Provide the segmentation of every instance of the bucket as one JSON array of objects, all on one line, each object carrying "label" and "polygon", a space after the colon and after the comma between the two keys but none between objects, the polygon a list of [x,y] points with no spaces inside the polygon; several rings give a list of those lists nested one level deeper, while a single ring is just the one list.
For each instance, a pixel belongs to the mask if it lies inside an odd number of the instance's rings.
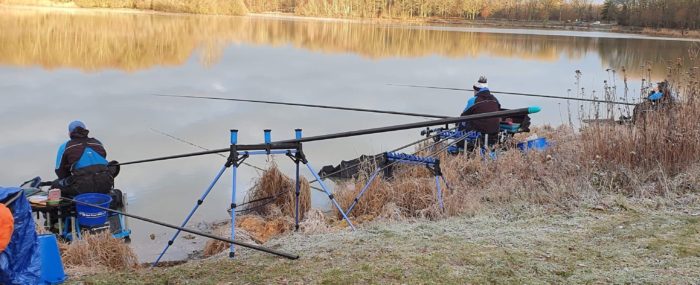
[{"label": "bucket", "polygon": [[66,278],[56,238],[54,234],[44,234],[38,236],[39,248],[41,263],[41,272],[40,276],[41,280],[41,284],[60,284],[64,282]]},{"label": "bucket", "polygon": [[520,150],[524,151],[533,150],[542,151],[547,149],[549,145],[549,142],[545,139],[547,138],[539,138],[531,140],[530,140],[526,142],[518,143],[517,146]]},{"label": "bucket", "polygon": [[[104,225],[107,221],[108,216],[107,211],[79,203],[76,203],[76,208],[78,223],[82,226],[92,227]],[[81,194],[75,197],[74,200],[81,202],[103,207],[108,208],[112,200],[111,195],[96,193],[84,193],[86,194]]]}]

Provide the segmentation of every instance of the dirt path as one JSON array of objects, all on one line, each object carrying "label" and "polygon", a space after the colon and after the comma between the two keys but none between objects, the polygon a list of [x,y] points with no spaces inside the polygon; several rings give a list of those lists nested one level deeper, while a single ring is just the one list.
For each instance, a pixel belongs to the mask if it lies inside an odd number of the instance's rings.
[{"label": "dirt path", "polygon": [[590,283],[641,283],[692,284],[700,279],[700,208],[677,210],[652,210],[625,205],[607,210],[598,208],[578,211],[568,214],[549,214],[545,210],[531,207],[467,217],[450,218],[439,221],[409,221],[368,225],[354,233],[344,231],[306,236],[297,234],[272,241],[265,245],[301,254],[301,260],[290,261],[243,249],[234,262],[223,255],[170,268],[113,274],[98,274],[82,278],[88,283],[149,283],[170,284],[193,283],[199,284],[240,283],[384,284],[389,283],[415,284],[434,283],[450,284],[483,283],[571,284]]}]

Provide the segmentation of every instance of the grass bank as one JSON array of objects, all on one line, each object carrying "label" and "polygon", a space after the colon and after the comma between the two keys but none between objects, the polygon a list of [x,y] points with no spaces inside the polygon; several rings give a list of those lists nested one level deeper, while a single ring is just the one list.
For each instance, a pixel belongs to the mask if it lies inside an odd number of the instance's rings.
[{"label": "grass bank", "polygon": [[570,284],[645,283],[688,284],[697,281],[700,271],[700,210],[695,196],[692,203],[667,207],[658,200],[631,201],[624,198],[611,196],[598,203],[570,213],[551,213],[545,208],[522,205],[472,216],[454,217],[438,221],[416,220],[368,225],[354,233],[343,231],[311,235],[295,234],[270,241],[267,246],[295,252],[302,256],[298,261],[290,261],[243,249],[235,261],[222,256],[169,268],[143,269],[126,272],[105,272],[71,280],[88,284],[197,284],[247,283],[359,284],[464,284],[547,283]]}]

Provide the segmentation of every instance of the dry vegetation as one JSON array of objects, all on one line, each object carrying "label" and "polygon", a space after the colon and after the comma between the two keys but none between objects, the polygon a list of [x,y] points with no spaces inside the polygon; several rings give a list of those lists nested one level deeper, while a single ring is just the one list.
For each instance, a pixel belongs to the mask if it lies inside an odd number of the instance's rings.
[{"label": "dry vegetation", "polygon": [[[270,166],[255,183],[247,195],[246,202],[239,210],[243,210],[245,213],[236,217],[236,228],[242,230],[237,240],[251,241],[261,244],[265,243],[271,238],[290,231],[294,228],[295,206],[295,187],[294,180],[283,174],[273,161]],[[303,176],[300,182],[299,211],[300,220],[305,219],[311,207],[311,199],[310,186],[307,180]],[[224,242],[212,240],[205,245],[204,256],[209,257],[228,249],[229,245]],[[230,238],[230,222],[214,225],[214,232],[219,235]],[[319,217],[312,214],[312,219],[306,219],[308,223],[312,223]]]},{"label": "dry vegetation", "polygon": [[138,267],[138,260],[136,255],[129,246],[123,240],[114,238],[108,231],[96,234],[83,234],[82,239],[68,244],[60,244],[61,255],[65,267],[69,268],[75,268],[88,267],[109,270],[126,270]]},{"label": "dry vegetation", "polygon": [[[545,152],[521,153],[517,148],[500,153],[497,160],[479,159],[479,155],[463,156],[441,156],[443,172],[451,187],[445,194],[445,212],[437,207],[436,189],[432,175],[423,168],[409,167],[397,170],[392,179],[375,181],[350,215],[356,216],[365,215],[380,216],[385,212],[400,211],[402,217],[435,217],[472,214],[489,207],[506,207],[522,204],[544,205],[556,210],[567,211],[609,195],[620,195],[633,198],[663,197],[672,199],[682,197],[687,193],[700,191],[700,186],[695,179],[688,180],[700,166],[700,127],[694,123],[700,115],[700,101],[695,99],[700,89],[697,66],[685,67],[680,61],[668,69],[671,86],[678,95],[677,102],[659,104],[647,111],[633,124],[622,124],[597,123],[588,125],[577,132],[566,126],[555,128],[547,127],[534,129],[533,132],[554,142],[554,146]],[[366,176],[341,187],[337,195],[341,205],[347,208],[366,182]],[[601,113],[593,110],[590,116]]]},{"label": "dry vegetation", "polygon": [[[296,190],[294,180],[283,174],[274,162],[266,171],[264,171],[253,187],[248,193],[247,201],[257,201],[246,205],[246,209],[251,209],[248,213],[254,213],[263,216],[277,216],[281,215],[291,217],[295,217],[295,192]],[[300,220],[304,218],[306,213],[311,208],[311,199],[310,186],[307,180],[301,176],[300,183],[299,210],[299,216]]]}]

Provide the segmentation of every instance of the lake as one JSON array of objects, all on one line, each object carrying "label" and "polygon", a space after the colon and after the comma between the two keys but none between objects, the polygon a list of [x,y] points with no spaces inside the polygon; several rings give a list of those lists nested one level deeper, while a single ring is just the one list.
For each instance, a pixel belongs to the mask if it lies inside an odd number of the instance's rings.
[{"label": "lake", "polygon": [[[128,161],[201,150],[166,136],[163,132],[206,148],[227,148],[230,129],[239,129],[239,143],[261,143],[264,129],[272,129],[272,140],[293,138],[293,129],[302,128],[307,136],[419,121],[423,119],[400,116],[242,103],[158,97],[152,94],[167,94],[230,97],[380,109],[443,115],[459,115],[471,93],[390,86],[386,84],[411,84],[469,88],[482,75],[486,75],[493,90],[577,97],[575,70],[583,72],[578,84],[590,96],[591,89],[602,95],[604,80],[618,86],[616,100],[624,100],[624,77],[629,87],[627,99],[639,98],[642,77],[662,81],[667,67],[679,60],[689,62],[688,52],[697,42],[612,33],[480,28],[476,27],[405,25],[254,16],[248,17],[191,16],[148,13],[111,13],[99,11],[0,8],[0,88],[3,100],[0,106],[0,156],[3,162],[0,185],[13,186],[37,175],[51,181],[57,147],[67,140],[67,123],[77,119],[84,121],[92,134],[106,145],[109,159]],[[213,155],[123,167],[115,185],[129,193],[130,212],[179,225],[224,162],[220,156]],[[421,138],[417,130],[308,143],[303,146],[310,161],[316,168],[366,154],[379,153]],[[537,98],[497,95],[505,109],[539,105],[544,111],[532,116],[534,125],[558,125],[568,122],[567,101]],[[153,260],[173,231],[131,220],[134,244],[142,260]],[[225,219],[230,201],[231,178],[228,172],[213,190],[190,224]],[[262,168],[273,160],[288,174],[293,176],[293,164],[284,156],[269,158],[259,156],[247,161]],[[239,170],[239,189],[249,188],[259,172],[245,166]],[[195,245],[181,238],[167,258],[183,258]],[[327,199],[321,195],[314,197],[315,207],[326,207]],[[238,193],[238,203],[243,202],[244,193]],[[572,103],[571,110],[579,110],[579,104]]]}]

